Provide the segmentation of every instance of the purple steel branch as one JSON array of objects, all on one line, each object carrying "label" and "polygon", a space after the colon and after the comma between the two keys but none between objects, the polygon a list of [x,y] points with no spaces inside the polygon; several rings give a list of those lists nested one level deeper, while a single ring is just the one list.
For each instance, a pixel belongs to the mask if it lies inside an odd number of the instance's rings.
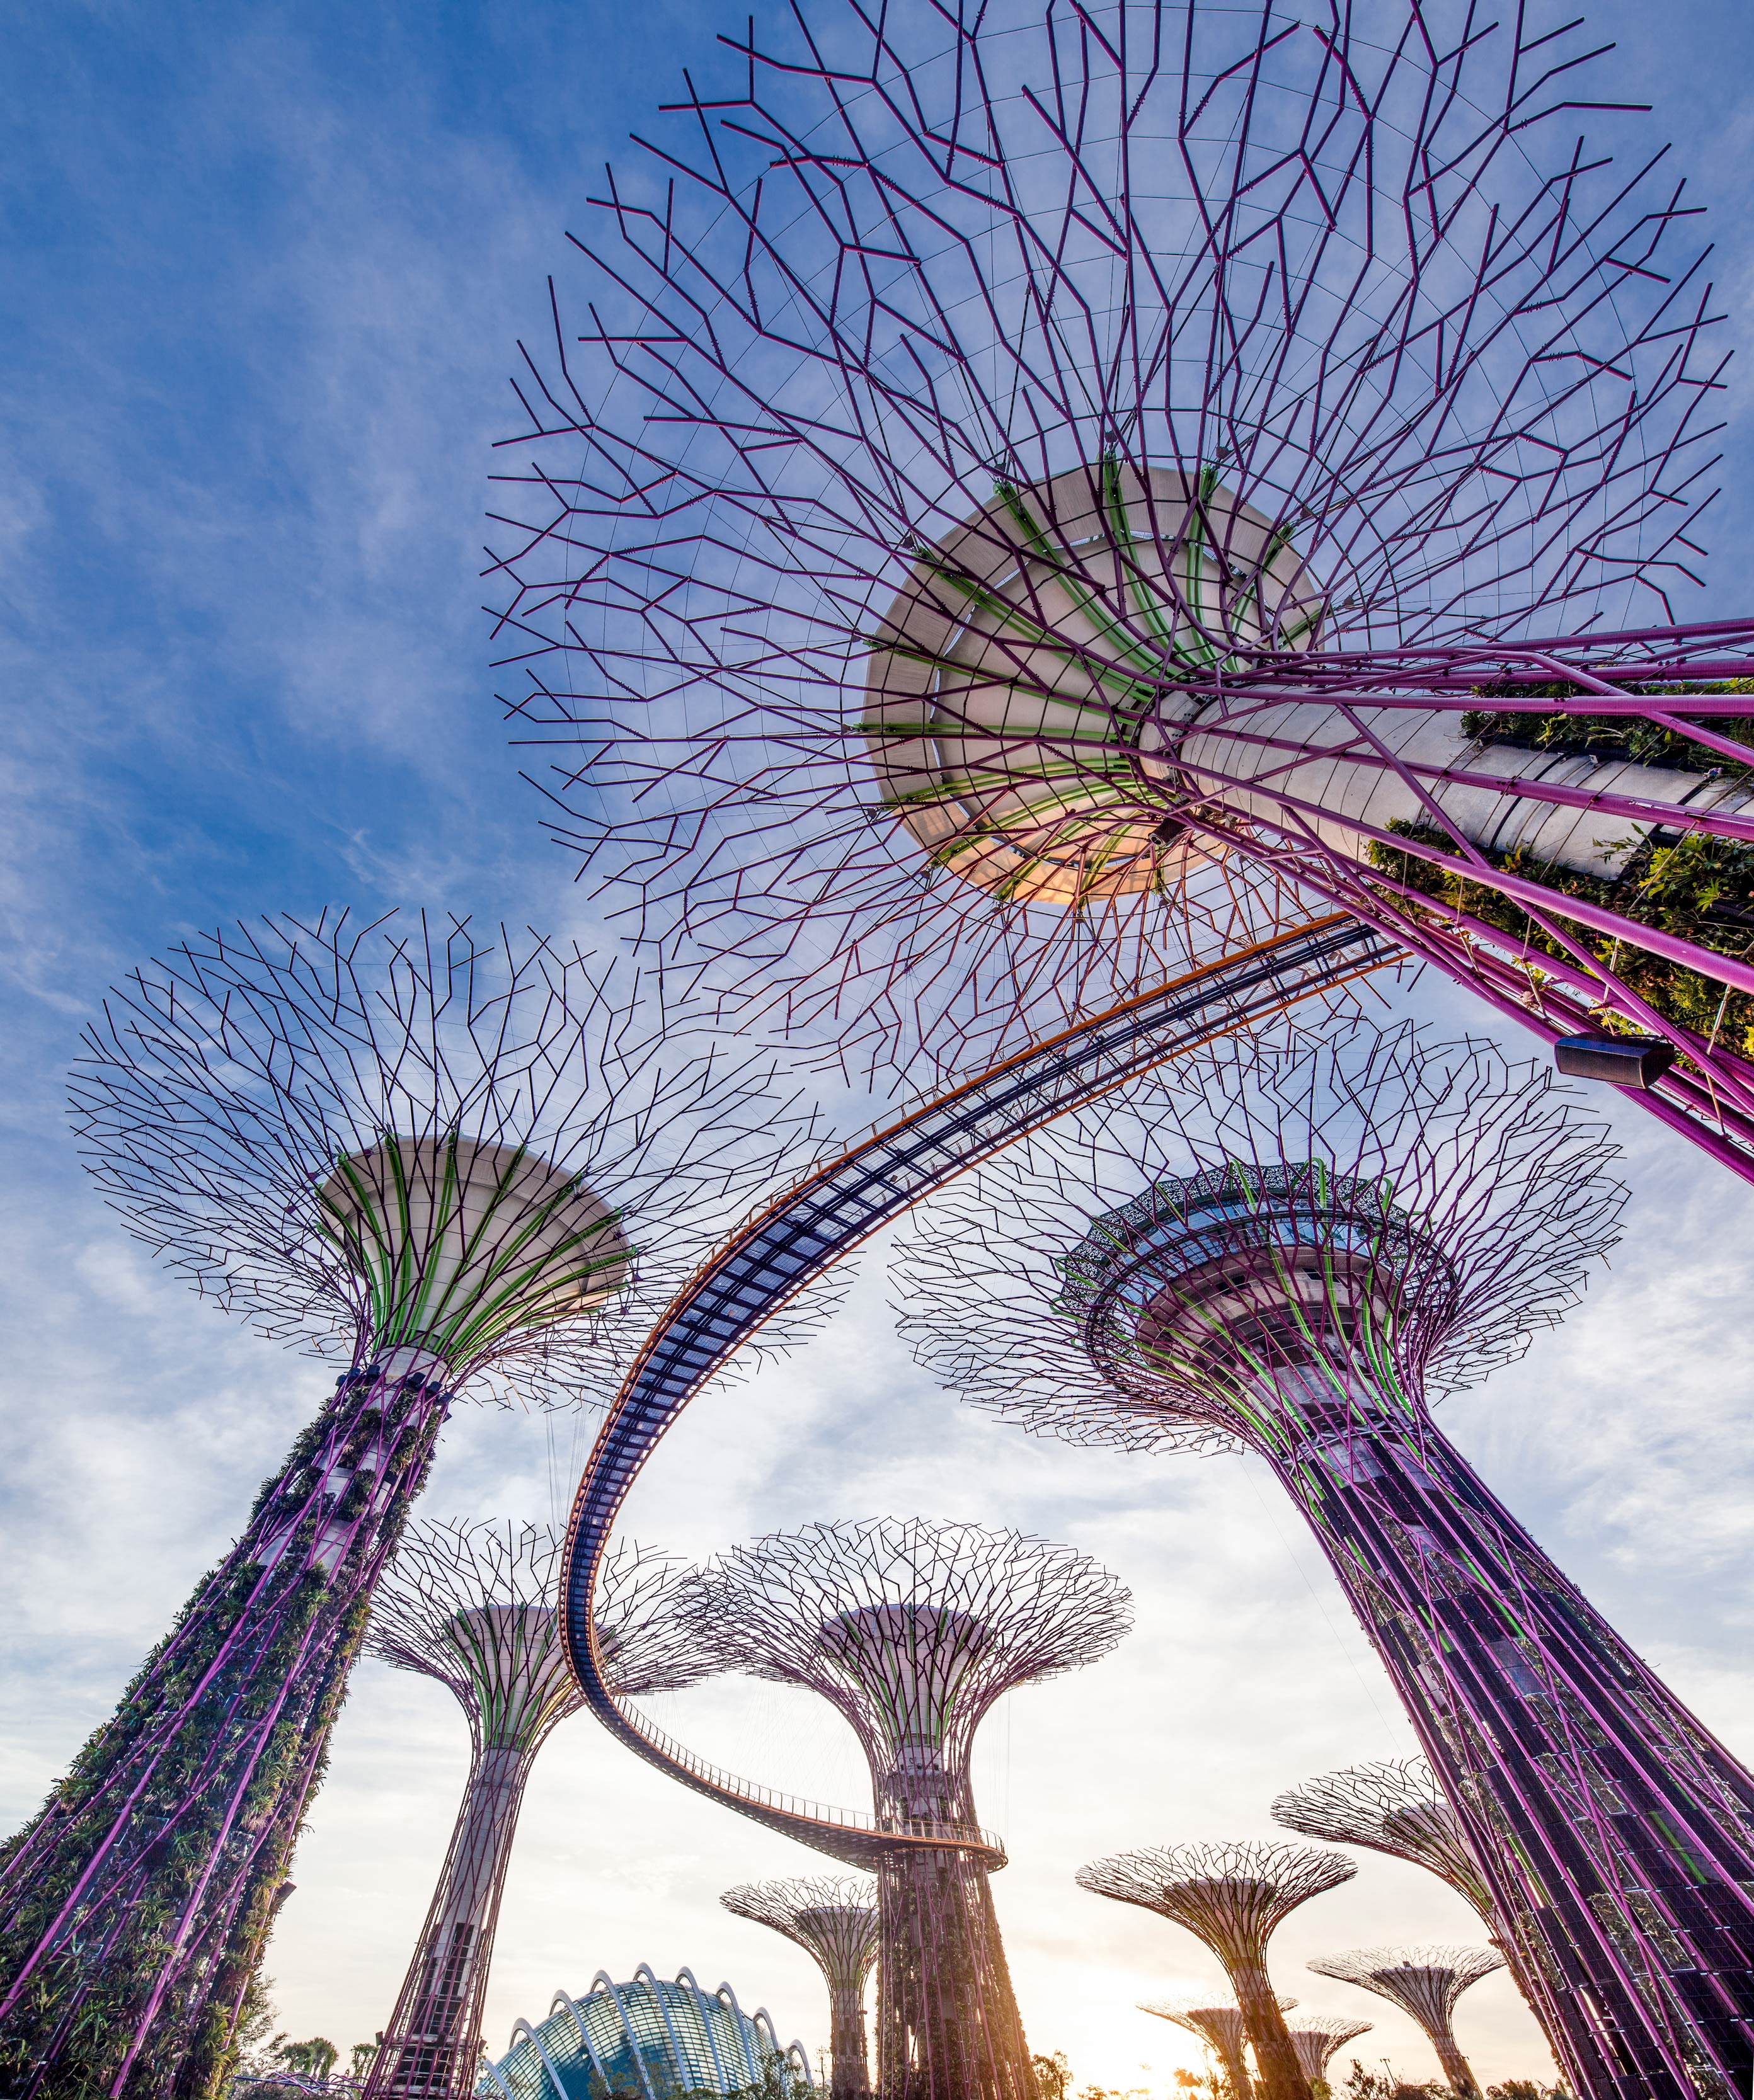
[{"label": "purple steel branch", "polygon": [[[690,87],[638,167],[612,174],[550,354],[526,356],[493,567],[518,735],[540,757],[554,828],[624,899],[637,933],[692,942],[725,991],[854,1055],[971,1067],[1236,938],[1297,922],[1315,898],[1364,917],[1546,1037],[1611,1028],[1659,1035],[1681,1054],[1646,1104],[1719,1160],[1754,1173],[1754,977],[1739,955],[1754,889],[1748,743],[1712,727],[1754,708],[1715,686],[1754,673],[1754,619],[1676,625],[1672,592],[1694,580],[1719,372],[1701,256],[1676,249],[1691,208],[1624,115],[1626,165],[1576,139],[1574,112],[1616,107],[1579,23],[1533,41],[1462,6],[1398,0],[1372,14],[1014,0],[955,17],[825,2],[752,38],[714,92]],[[1575,716],[1618,720],[1659,756],[1552,739]]]},{"label": "purple steel branch", "polygon": [[1310,2076],[1291,2038],[1266,1967],[1266,1947],[1273,1934],[1292,1909],[1355,1876],[1356,1866],[1341,1855],[1310,1847],[1268,1843],[1232,1843],[1151,1848],[1099,1860],[1079,1870],[1078,1884],[1092,1892],[1148,1908],[1193,1932],[1222,1964],[1230,1979],[1254,2055],[1258,2089],[1264,2100],[1310,2100]]},{"label": "purple steel branch", "polygon": [[833,1705],[857,1734],[871,1773],[877,1827],[902,1834],[943,1834],[942,1847],[900,1846],[879,1855],[878,2087],[887,2100],[1033,2100],[1034,2080],[989,1887],[992,1853],[976,1819],[970,1771],[974,1734],[992,1705],[1010,1689],[1091,1663],[1121,1639],[1129,1623],[1127,1593],[1105,1569],[1069,1548],[970,1524],[884,1519],[813,1525],[731,1551],[701,1573],[681,1610],[722,1667],[808,1688]]},{"label": "purple steel branch", "polygon": [[909,1321],[929,1362],[965,1396],[1076,1440],[1259,1452],[1305,1515],[1392,1677],[1489,1892],[1491,1919],[1576,2091],[1596,2099],[1636,2088],[1672,2100],[1742,2090],[1754,2051],[1754,1780],[1604,1622],[1435,1428],[1428,1401],[1521,1352],[1535,1329],[1558,1319],[1619,1229],[1612,1147],[1548,1074],[1511,1068],[1487,1044],[1437,1046],[1406,1029],[1335,1043],[1216,1050],[1172,1084],[1146,1084],[1036,1136],[923,1219],[902,1268]]},{"label": "purple steel branch", "polygon": [[[450,1844],[413,1960],[364,2087],[368,2100],[470,2100],[479,2076],[484,2009],[501,1897],[527,1780],[548,1734],[583,1702],[567,1664],[553,1604],[560,1541],[545,1527],[435,1523],[418,1526],[403,1546],[373,1604],[366,1652],[447,1683],[467,1714],[472,1743],[471,1767]],[[618,1692],[635,1697],[694,1683],[709,1667],[669,1608],[683,1564],[628,1542],[610,1558],[599,1596],[599,1643],[612,1658]]]}]

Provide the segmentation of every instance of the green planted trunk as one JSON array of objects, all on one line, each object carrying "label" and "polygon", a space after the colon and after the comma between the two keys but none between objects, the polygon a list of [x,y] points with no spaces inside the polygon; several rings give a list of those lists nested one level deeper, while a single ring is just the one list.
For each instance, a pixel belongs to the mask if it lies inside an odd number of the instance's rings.
[{"label": "green planted trunk", "polygon": [[[1557,893],[1553,915],[1579,948],[1597,958],[1664,1018],[1744,1057],[1754,1058],[1754,999],[1694,970],[1576,924],[1564,915],[1562,898],[1568,896],[1613,909],[1626,917],[1728,955],[1746,957],[1754,948],[1754,845],[1690,832],[1663,845],[1648,840],[1631,856],[1619,880],[1612,883],[1519,853],[1499,855],[1481,849],[1488,864]],[[1525,907],[1482,882],[1458,856],[1445,867],[1378,842],[1368,849],[1373,866],[1445,907],[1500,929],[1533,954],[1562,956],[1566,950],[1531,920]],[[1397,834],[1455,856],[1454,841],[1436,826],[1397,821],[1389,827]],[[1604,1024],[1618,1033],[1642,1033],[1635,1018],[1610,1014]]]},{"label": "green planted trunk", "polygon": [[0,1855],[0,2088],[20,2100],[95,2100],[102,2094],[192,2100],[215,2092],[232,2063],[235,2030],[364,1633],[373,1588],[395,1546],[408,1503],[424,1481],[446,1396],[417,1376],[384,1379],[366,1370],[351,1373],[261,1494],[239,1546],[201,1583],[174,1627],[35,1818]]},{"label": "green planted trunk", "polygon": [[[1635,716],[1565,713],[1540,715],[1499,709],[1469,710],[1460,717],[1463,735],[1487,743],[1587,757],[1605,762],[1620,761],[1694,773],[1710,767],[1731,775],[1754,770],[1754,717],[1689,717],[1685,712],[1686,692],[1647,686],[1627,688],[1641,697],[1673,700],[1677,720],[1694,719],[1730,740],[1751,745],[1747,769],[1712,754],[1685,735]],[[1475,688],[1478,698],[1568,698],[1581,696],[1579,687],[1562,682]],[[1754,694],[1754,680],[1740,679],[1698,686],[1693,691],[1700,695]]]}]

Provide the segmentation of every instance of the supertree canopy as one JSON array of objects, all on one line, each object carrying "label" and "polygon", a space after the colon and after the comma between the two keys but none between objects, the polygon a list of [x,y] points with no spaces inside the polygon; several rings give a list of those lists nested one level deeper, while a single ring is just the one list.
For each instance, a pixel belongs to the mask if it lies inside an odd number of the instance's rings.
[{"label": "supertree canopy", "polygon": [[[501,1891],[527,1780],[537,1753],[557,1723],[577,1710],[583,1698],[568,1666],[553,1603],[560,1541],[544,1526],[432,1523],[416,1526],[405,1539],[373,1606],[366,1652],[448,1684],[466,1713],[473,1745],[470,1773],[448,1851],[411,1964],[364,2085],[366,2095],[416,2100],[466,2100],[475,2091],[482,2045],[482,2018]],[[598,1596],[600,1640],[623,1696],[639,1696],[692,1683],[710,1667],[669,1608],[685,1564],[627,1541],[610,1560]]]},{"label": "supertree canopy", "polygon": [[1672,624],[1697,578],[1721,358],[1681,187],[1576,18],[1483,20],[1469,1],[998,0],[979,8],[822,0],[751,29],[717,78],[693,76],[632,164],[611,171],[556,293],[553,344],[524,351],[491,567],[515,726],[552,821],[655,942],[684,936],[731,986],[866,1052],[987,1061],[1075,1013],[1312,910],[1357,913],[1544,1035],[1651,1038],[1605,1068],[1652,1088],[1649,1104],[1739,1171],[1754,1173],[1754,968],[1741,955],[1753,866],[1747,674],[1754,621]]},{"label": "supertree canopy", "polygon": [[879,1855],[878,2087],[888,2100],[1033,2100],[1035,2084],[989,1888],[990,1869],[1004,1858],[977,1823],[969,1767],[978,1725],[1005,1692],[1092,1662],[1114,1646],[1129,1626],[1128,1594],[1108,1572],[1069,1547],[966,1524],[881,1519],[807,1526],[796,1533],[771,1535],[722,1555],[700,1576],[683,1608],[722,1667],[810,1689],[831,1703],[855,1732],[870,1768],[878,1829],[943,1838],[928,1850],[914,1844]]},{"label": "supertree canopy", "polygon": [[[1176,1998],[1141,2003],[1139,2009],[1175,2024],[1195,2035],[1219,2062],[1231,2100],[1253,2100],[1253,2086],[1248,2064],[1248,2034],[1241,2007],[1234,2003],[1214,2003],[1204,1994],[1186,1994]],[[1291,2010],[1297,2001],[1283,1996],[1277,2001],[1281,2012]]]},{"label": "supertree canopy", "polygon": [[574,1402],[595,1396],[664,1297],[804,1135],[761,1060],[691,1039],[690,1011],[653,973],[455,922],[359,928],[329,914],[309,924],[285,917],[194,940],[119,986],[88,1035],[73,1082],[73,1115],[92,1173],[131,1231],[221,1307],[346,1365],[332,1396],[262,1489],[243,1531],[33,1820],[0,1856],[0,2063],[15,2095],[204,2094],[220,2077],[371,1604],[451,1402],[460,1392]]},{"label": "supertree canopy", "polygon": [[829,1992],[831,2019],[829,2089],[834,2100],[849,2100],[871,2089],[863,2004],[866,1984],[878,1957],[879,1924],[876,1885],[867,1877],[842,1877],[744,1884],[726,1892],[720,1899],[727,1909],[782,1933],[809,1952],[822,1972]]},{"label": "supertree canopy", "polygon": [[1475,1983],[1505,1965],[1504,1955],[1491,1948],[1430,1945],[1416,1947],[1363,1948],[1311,1960],[1306,1965],[1314,1973],[1354,1983],[1385,1998],[1416,2020],[1429,2038],[1448,2085],[1457,2094],[1478,2097],[1480,2088],[1455,2037],[1452,2014],[1461,1994]]},{"label": "supertree canopy", "polygon": [[996,1161],[926,1214],[900,1270],[908,1319],[927,1361],[967,1396],[1075,1440],[1200,1449],[1243,1446],[1263,1458],[1304,1515],[1392,1679],[1490,1892],[1493,1933],[1511,1956],[1574,2090],[1722,2099],[1746,2085],[1754,2027],[1754,1780],[1605,1622],[1434,1426],[1429,1399],[1516,1354],[1577,1295],[1593,1260],[1614,1240],[1623,1193],[1610,1175],[1613,1149],[1549,1074],[1510,1067],[1487,1045],[1438,1046],[1405,1029],[1272,1050],[1236,1043],[1068,1119]]},{"label": "supertree canopy", "polygon": [[[1423,1759],[1410,1758],[1368,1762],[1318,1776],[1282,1793],[1270,1806],[1275,1821],[1301,1834],[1367,1846],[1423,1867],[1444,1881],[1466,1900],[1491,1930],[1498,1928],[1491,1890],[1473,1855],[1465,1828]],[[1534,1995],[1518,1970],[1513,1947],[1499,1948],[1521,1993],[1533,2005]]]},{"label": "supertree canopy", "polygon": [[1283,1792],[1270,1804],[1274,1821],[1301,1835],[1366,1846],[1420,1865],[1447,1882],[1490,1924],[1494,1919],[1490,1888],[1469,1846],[1465,1829],[1422,1759],[1409,1758],[1367,1762],[1318,1776]]},{"label": "supertree canopy", "polygon": [[1294,1908],[1353,1877],[1357,1868],[1343,1856],[1313,1847],[1244,1842],[1157,1847],[1103,1859],[1079,1870],[1078,1884],[1092,1892],[1148,1908],[1191,1931],[1222,1964],[1231,1983],[1248,2039],[1253,2047],[1260,2090],[1265,2100],[1310,2100],[1310,2078],[1292,2043],[1266,1967],[1266,1947],[1272,1935]]},{"label": "supertree canopy", "polygon": [[1340,2049],[1372,2029],[1372,2022],[1355,2021],[1340,2015],[1306,2012],[1288,2025],[1288,2033],[1300,2066],[1312,2086],[1326,2082],[1328,2064]]}]

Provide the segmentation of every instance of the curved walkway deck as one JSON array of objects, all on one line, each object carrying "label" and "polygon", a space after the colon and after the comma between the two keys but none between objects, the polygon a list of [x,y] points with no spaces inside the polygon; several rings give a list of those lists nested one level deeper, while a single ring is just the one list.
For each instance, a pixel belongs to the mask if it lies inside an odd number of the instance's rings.
[{"label": "curved walkway deck", "polygon": [[1005,1855],[996,1838],[961,1825],[880,1824],[872,1815],[779,1793],[711,1766],[618,1704],[603,1679],[592,1637],[592,1601],[600,1561],[623,1500],[658,1441],[696,1392],[763,1323],[811,1282],[907,1209],[1002,1147],[1124,1081],[1225,1034],[1259,1023],[1296,1003],[1403,959],[1403,951],[1356,920],[1336,915],[1229,956],[1056,1035],[876,1131],[774,1199],[713,1255],[673,1301],[648,1336],[598,1434],[572,1509],[562,1572],[562,1622],[570,1660],[593,1712],[630,1749],[689,1787],[845,1863],[864,1867],[902,1850],[956,1848],[1001,1866]]}]

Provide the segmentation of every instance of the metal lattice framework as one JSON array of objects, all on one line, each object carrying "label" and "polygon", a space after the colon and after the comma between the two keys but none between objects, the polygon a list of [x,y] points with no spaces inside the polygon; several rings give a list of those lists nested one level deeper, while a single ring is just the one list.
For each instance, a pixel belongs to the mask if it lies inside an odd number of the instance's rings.
[{"label": "metal lattice framework", "polygon": [[830,2003],[830,2091],[833,2100],[848,2100],[870,2089],[864,2001],[866,1984],[879,1954],[879,1916],[877,1885],[865,1877],[822,1877],[741,1885],[720,1897],[726,1909],[783,1934],[806,1950],[820,1967],[828,1990]]},{"label": "metal lattice framework", "polygon": [[[1363,917],[1545,1037],[1615,1030],[1661,1038],[1679,1057],[1646,1105],[1735,1171],[1754,1174],[1754,967],[1743,954],[1754,889],[1749,735],[1754,620],[1674,625],[1673,593],[1696,575],[1721,361],[1678,179],[1616,93],[1582,24],[1483,23],[1467,0],[1011,0],[971,10],[822,0],[736,42],[722,79],[688,86],[634,165],[613,173],[555,302],[554,342],[518,378],[524,426],[507,441],[494,567],[512,713],[562,839],[576,846],[654,943],[686,938],[730,989],[855,1054],[979,1063],[1321,902]],[[1575,113],[1588,107],[1610,143],[1585,148]]]},{"label": "metal lattice framework", "polygon": [[[1472,1851],[1466,1830],[1422,1758],[1371,1762],[1318,1776],[1280,1793],[1270,1807],[1274,1820],[1300,1834],[1366,1846],[1423,1867],[1456,1890],[1495,1934],[1499,1926],[1490,1886]],[[1518,1966],[1513,1945],[1500,1948],[1517,1988],[1534,2009],[1538,2001]]]},{"label": "metal lattice framework", "polygon": [[1312,2086],[1326,2082],[1328,2064],[1340,2049],[1372,2029],[1372,2022],[1354,2021],[1342,2016],[1310,2012],[1288,2025],[1288,2033],[1301,2067]]},{"label": "metal lattice framework", "polygon": [[1280,1793],[1270,1807],[1274,1821],[1301,1835],[1365,1846],[1421,1866],[1449,1884],[1489,1924],[1494,1921],[1490,1890],[1469,1845],[1465,1830],[1422,1758],[1370,1762],[1318,1776]]},{"label": "metal lattice framework", "polygon": [[455,1396],[596,1398],[689,1266],[810,1132],[771,1087],[771,1065],[712,1043],[656,973],[457,922],[363,926],[329,915],[311,924],[277,918],[191,942],[113,990],[73,1074],[73,1116],[89,1167],[127,1226],[204,1295],[263,1330],[348,1361],[330,1400],[260,1493],[241,1535],[0,1864],[0,2064],[16,2095],[204,2093],[220,2076],[376,1589]]},{"label": "metal lattice framework", "polygon": [[856,1733],[870,1770],[877,1829],[933,1841],[877,1851],[880,1964],[877,2028],[879,2089],[898,2100],[1033,2100],[1033,2077],[991,1895],[988,1877],[1004,1856],[977,1823],[970,1770],[974,1732],[995,1702],[1008,1691],[1089,1664],[1112,1648],[1130,1626],[1127,1591],[1098,1564],[1068,1547],[967,1524],[879,1519],[811,1525],[729,1551],[699,1574],[677,1607],[722,1667],[807,1688],[832,1705]]},{"label": "metal lattice framework", "polygon": [[594,1715],[632,1751],[683,1785],[846,1864],[867,1867],[908,1843],[934,1850],[933,1838],[877,1829],[871,1813],[790,1797],[714,1767],[617,1702],[595,1639],[592,1599],[622,1503],[647,1462],[687,1403],[807,1286],[922,1198],[1039,1125],[1226,1031],[1265,1026],[1301,1001],[1331,1002],[1350,982],[1393,960],[1386,943],[1358,924],[1333,920],[1242,950],[1076,1026],[908,1112],[802,1178],[721,1244],[655,1323],[598,1436],[574,1499],[563,1572],[563,1626],[571,1663]]},{"label": "metal lattice framework", "polygon": [[643,1962],[630,1979],[617,1983],[604,1970],[577,1999],[557,1991],[547,2018],[537,2026],[519,2018],[505,2056],[483,2064],[481,2091],[509,2100],[666,2100],[675,2094],[771,2097],[771,2100],[796,2100],[815,2089],[806,2054],[796,2040],[782,2047],[766,2008],[745,2014],[728,1983],[709,1992],[685,1967],[674,1981],[661,1979]]},{"label": "metal lattice framework", "polygon": [[[1189,1994],[1179,1997],[1141,2003],[1138,2009],[1180,2026],[1196,2036],[1210,2050],[1221,2066],[1230,2100],[1253,2100],[1254,2087],[1249,2071],[1247,2054],[1248,2036],[1242,2010],[1235,2004],[1214,2003],[1204,1995]],[[1297,2000],[1282,1996],[1277,2001],[1282,2013],[1296,2006]]]},{"label": "metal lattice framework", "polygon": [[1237,1842],[1151,1848],[1099,1860],[1079,1870],[1077,1883],[1091,1892],[1147,1908],[1193,1933],[1220,1961],[1230,1979],[1254,2056],[1259,2088],[1266,2100],[1310,2100],[1310,2081],[1290,2036],[1266,1968],[1266,1948],[1272,1934],[1295,1908],[1352,1878],[1357,1868],[1343,1856],[1313,1847],[1270,1843]]},{"label": "metal lattice framework", "polygon": [[[583,1703],[564,1656],[552,1598],[560,1559],[559,1536],[539,1525],[429,1523],[413,1528],[374,1599],[366,1652],[446,1683],[466,1712],[472,1738],[471,1770],[448,1852],[412,1961],[364,2085],[368,2100],[466,2100],[475,2092],[482,2045],[482,2019],[500,1903],[525,1787],[537,1754],[552,1730]],[[711,1667],[669,1608],[687,1564],[628,1541],[611,1560],[599,1599],[601,1640],[622,1696],[638,1696],[691,1684]]]},{"label": "metal lattice framework", "polygon": [[1454,2009],[1464,1991],[1506,1965],[1504,1956],[1496,1949],[1443,1945],[1423,1945],[1416,1947],[1363,1948],[1313,1959],[1306,1965],[1314,1973],[1352,1983],[1381,1996],[1413,2018],[1429,2038],[1448,2085],[1458,2094],[1477,2097],[1481,2089],[1457,2043],[1453,2027]]},{"label": "metal lattice framework", "polygon": [[1054,1127],[962,1185],[922,1226],[899,1270],[910,1322],[927,1361],[965,1396],[1076,1440],[1207,1449],[1239,1444],[1262,1456],[1306,1519],[1388,1670],[1490,1891],[1491,1918],[1575,2091],[1596,2097],[1634,2088],[1672,2100],[1742,2089],[1754,2030],[1754,1780],[1603,1621],[1435,1427],[1429,1399],[1520,1352],[1533,1330],[1559,1316],[1619,1228],[1612,1147],[1548,1073],[1509,1067],[1490,1045],[1439,1046],[1407,1029],[1273,1051],[1213,1050],[1185,1070],[1184,1085],[1147,1083]]}]

